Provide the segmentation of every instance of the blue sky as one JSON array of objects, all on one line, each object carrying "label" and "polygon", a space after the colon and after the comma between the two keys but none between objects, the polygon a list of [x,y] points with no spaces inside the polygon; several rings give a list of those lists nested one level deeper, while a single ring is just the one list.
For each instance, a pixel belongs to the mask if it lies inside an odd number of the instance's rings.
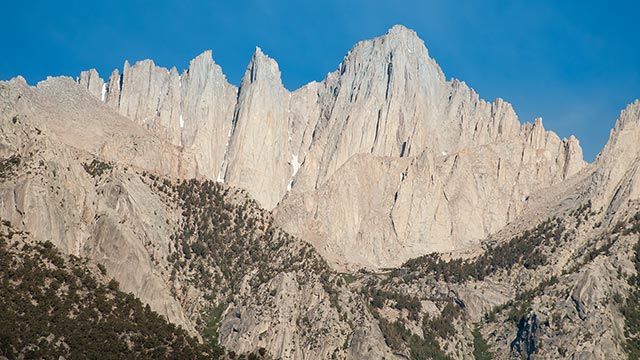
[{"label": "blue sky", "polygon": [[5,1],[1,30],[0,79],[9,79],[21,73],[31,85],[49,75],[76,75],[82,70],[94,67],[105,77],[115,68],[121,68],[126,58],[131,62],[151,57],[158,65],[185,69],[192,58],[206,49],[212,49],[214,58],[232,83],[238,84],[256,46],[278,61],[285,86],[294,89],[312,80],[322,80],[328,72],[335,70],[347,51],[358,41],[381,35],[394,24],[402,24],[417,31],[447,76],[464,80],[486,100],[502,97],[513,104],[522,122],[542,115],[546,127],[565,137],[574,134],[579,138],[590,162],[601,149],[621,109],[640,96],[640,27],[637,20],[640,9],[639,1],[466,1],[292,1],[141,1],[47,1]]}]

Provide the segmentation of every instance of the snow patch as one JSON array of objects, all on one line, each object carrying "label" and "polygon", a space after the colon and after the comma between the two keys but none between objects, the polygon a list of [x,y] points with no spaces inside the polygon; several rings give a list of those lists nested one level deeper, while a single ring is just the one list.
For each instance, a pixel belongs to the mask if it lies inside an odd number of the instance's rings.
[{"label": "snow patch", "polygon": [[180,127],[181,129],[184,128],[184,122],[182,114],[181,113],[179,120]]},{"label": "snow patch", "polygon": [[441,154],[444,156],[448,155],[446,154],[448,153],[444,151],[443,150]]},{"label": "snow patch", "polygon": [[400,177],[400,181],[403,182],[404,182],[406,178],[407,180],[408,174],[408,168],[406,169],[402,172],[401,171]]},{"label": "snow patch", "polygon": [[107,89],[107,85],[108,84],[104,83],[101,90],[101,101],[104,102],[106,98]]},{"label": "snow patch", "polygon": [[223,162],[219,171],[216,181],[222,183],[224,183],[224,179],[222,175],[222,171],[224,167],[224,163],[225,163],[228,150],[233,129],[233,126],[231,126],[228,132],[226,145],[225,146],[225,150],[223,156]]},{"label": "snow patch", "polygon": [[292,166],[292,174],[291,179],[287,186],[287,192],[291,191],[295,176],[300,168],[300,164],[297,155],[292,154],[292,158],[290,162]]},{"label": "snow patch", "polygon": [[291,164],[293,168],[293,172],[292,177],[295,176],[298,171],[300,167],[300,164],[298,160],[298,156],[296,155],[292,155]]}]

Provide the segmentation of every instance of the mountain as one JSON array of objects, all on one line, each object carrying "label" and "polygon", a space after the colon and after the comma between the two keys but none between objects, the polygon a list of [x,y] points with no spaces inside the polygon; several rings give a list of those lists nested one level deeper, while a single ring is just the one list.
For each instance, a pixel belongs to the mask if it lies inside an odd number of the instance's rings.
[{"label": "mountain", "polygon": [[383,36],[358,43],[328,77],[291,92],[283,87],[277,63],[257,47],[238,88],[230,84],[208,51],[194,58],[185,72],[158,67],[150,60],[125,65],[105,80],[93,69],[76,78],[49,78],[32,88],[20,77],[0,84],[0,217],[31,242],[48,242],[62,253],[98,264],[127,292],[206,345],[239,353],[290,359],[343,358],[487,358],[631,358],[640,353],[637,298],[640,215],[639,158],[640,102],[631,103],[620,115],[607,144],[594,163],[585,163],[577,138],[561,139],[537,119],[532,123],[520,123],[511,105],[500,99],[488,103],[463,82],[446,78],[414,31],[396,25]]},{"label": "mountain", "polygon": [[208,51],[196,58],[180,77],[175,69],[165,70],[146,60],[131,66],[126,62],[122,76],[115,70],[106,86],[94,71],[83,72],[78,81],[98,98],[185,152],[190,169],[183,173],[215,179],[246,189],[264,208],[275,209],[276,221],[281,227],[313,244],[335,267],[395,267],[409,258],[435,251],[454,251],[477,245],[479,240],[516,218],[526,206],[529,194],[564,180],[585,167],[577,138],[563,139],[545,130],[539,118],[532,124],[520,124],[512,106],[500,99],[488,104],[463,82],[447,79],[415,32],[397,25],[384,36],[357,44],[334,72],[321,83],[311,83],[291,93],[283,87],[277,63],[257,48],[238,89],[229,84]]}]

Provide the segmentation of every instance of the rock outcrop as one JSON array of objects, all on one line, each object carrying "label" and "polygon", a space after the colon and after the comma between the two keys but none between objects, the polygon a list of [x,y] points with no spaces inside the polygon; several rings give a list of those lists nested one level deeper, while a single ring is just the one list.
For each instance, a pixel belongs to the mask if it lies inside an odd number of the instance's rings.
[{"label": "rock outcrop", "polygon": [[[165,164],[160,151],[150,152],[146,161],[134,161],[138,151],[135,147],[130,149],[130,158],[113,162],[95,156],[100,149],[116,147],[129,140],[142,148],[148,140],[143,127],[113,112],[82,91],[68,78],[47,80],[36,89],[27,86],[23,79],[0,83],[0,206],[0,220],[9,222],[34,241],[50,241],[63,252],[104,266],[105,273],[118,281],[122,290],[133,293],[152,309],[206,342],[215,341],[237,352],[251,352],[263,348],[273,356],[291,359],[314,359],[335,356],[346,359],[395,357],[387,347],[375,321],[360,301],[309,245],[275,228],[269,215],[244,193],[222,185],[215,185],[215,207],[202,208],[212,202],[203,200],[212,188],[210,180],[207,189],[193,187],[197,180],[181,181],[147,169],[154,161]],[[95,135],[73,145],[67,144],[76,134],[58,135],[62,122],[71,128],[84,114],[85,106],[97,107],[93,114],[110,126],[95,126]],[[218,235],[227,249],[212,245],[212,230],[189,237],[195,229],[202,230],[202,220],[216,228],[227,226]],[[120,123],[130,138],[108,132]],[[152,137],[159,148],[172,148],[171,144]],[[213,322],[220,323],[212,330],[204,327]],[[205,215],[196,222],[191,216],[195,214]],[[179,187],[186,192],[179,196],[174,191]],[[217,317],[211,315],[211,309],[220,309]],[[262,307],[267,303],[275,305],[268,310]],[[209,246],[214,252],[204,254]],[[63,116],[62,109],[72,114]]]},{"label": "rock outcrop", "polygon": [[106,85],[103,79],[99,77],[99,75],[95,69],[90,70],[81,72],[77,82],[83,87],[84,87],[95,97],[100,99],[104,102],[106,99],[107,90]]},{"label": "rock outcrop", "polygon": [[161,139],[183,149],[188,162],[194,162],[193,175],[216,178],[220,173],[230,134],[232,123],[237,91],[236,87],[228,83],[220,67],[213,62],[210,51],[205,51],[190,62],[189,68],[180,75],[174,67],[170,70],[157,66],[150,60],[140,61],[133,65],[126,62],[121,76],[118,70],[114,70],[100,97],[95,94],[93,83],[103,83],[95,70],[83,72],[78,82],[92,94],[121,114],[147,129]]},{"label": "rock outcrop", "polygon": [[[0,186],[0,217],[16,225],[20,230],[29,232],[34,239],[40,241],[49,240],[65,253],[88,258],[105,265],[111,275],[119,281],[124,291],[133,292],[144,302],[176,324],[180,325],[193,334],[195,330],[177,300],[173,297],[159,273],[154,270],[152,256],[145,247],[145,243],[154,242],[161,251],[155,255],[161,259],[167,257],[161,253],[167,250],[168,233],[167,224],[170,220],[166,209],[153,199],[148,190],[124,171],[110,181],[99,181],[88,174],[83,165],[88,165],[86,153],[63,143],[50,129],[58,130],[54,123],[65,118],[49,118],[38,112],[43,103],[31,102],[33,98],[25,84],[16,79],[11,84],[0,84],[0,105],[3,109],[1,117],[0,148],[2,157],[15,156],[19,159],[20,171],[13,176],[3,176]],[[63,106],[70,112],[76,108]],[[46,114],[53,115],[48,107]],[[95,131],[99,134],[100,128],[96,126]],[[18,95],[14,90],[22,90]],[[129,120],[122,118],[128,125]]]},{"label": "rock outcrop", "polygon": [[598,156],[595,162],[596,170],[594,177],[598,184],[598,195],[595,200],[598,207],[602,207],[613,213],[625,206],[628,199],[640,198],[640,101],[636,100],[621,112],[615,126],[611,131],[609,139],[603,150]]},{"label": "rock outcrop", "polygon": [[291,95],[282,84],[277,62],[263,54],[260,48],[256,48],[255,53],[242,80],[234,117],[234,127],[231,135],[222,178],[229,183],[248,190],[262,205],[269,209],[273,208],[285,193],[292,173],[288,112]]}]

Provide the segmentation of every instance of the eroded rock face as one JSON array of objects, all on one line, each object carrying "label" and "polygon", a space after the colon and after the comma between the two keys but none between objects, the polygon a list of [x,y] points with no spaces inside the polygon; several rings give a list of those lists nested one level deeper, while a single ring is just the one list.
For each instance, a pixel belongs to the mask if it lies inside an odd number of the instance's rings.
[{"label": "eroded rock face", "polygon": [[[410,258],[433,251],[446,252],[477,244],[478,240],[499,229],[520,214],[530,194],[542,188],[561,182],[585,167],[579,142],[573,137],[567,140],[545,130],[539,118],[532,124],[520,124],[511,105],[499,99],[492,103],[482,101],[473,90],[457,80],[445,81],[443,74],[415,33],[402,27],[394,27],[383,37],[358,44],[346,57],[338,72],[330,74],[324,83],[325,89],[321,99],[332,99],[322,108],[326,111],[316,127],[315,135],[291,193],[285,197],[276,210],[277,220],[285,229],[314,243],[324,256],[340,265],[380,267],[395,266]],[[384,161],[396,164],[393,170],[381,170],[369,165],[377,157],[384,157]],[[368,184],[362,184],[359,178],[371,178]]]},{"label": "eroded rock face", "polygon": [[106,99],[106,85],[103,79],[99,77],[99,75],[95,69],[90,70],[81,72],[77,82],[82,86],[86,88],[93,96],[100,99],[104,102]]},{"label": "eroded rock face", "polygon": [[[114,176],[114,181],[102,182],[88,174],[82,165],[87,154],[62,144],[38,122],[36,117],[12,114],[13,109],[9,109],[0,118],[3,130],[0,135],[0,148],[4,149],[2,156],[9,154],[20,157],[21,172],[0,182],[0,217],[10,221],[20,229],[29,232],[34,239],[40,241],[49,240],[65,253],[88,258],[104,265],[110,275],[117,279],[124,291],[135,293],[142,301],[174,323],[195,335],[195,328],[155,267],[154,261],[165,261],[168,248],[169,230],[168,226],[174,219],[170,210],[161,204],[140,181],[125,172]],[[4,106],[11,97],[4,84],[0,86],[0,100]],[[149,252],[145,245],[152,242],[158,246],[155,254]]]},{"label": "eroded rock face", "polygon": [[[500,99],[488,104],[463,82],[447,79],[415,32],[397,25],[381,37],[358,43],[346,56],[340,66],[321,83],[312,83],[291,93],[283,87],[277,63],[257,48],[238,90],[228,83],[208,51],[194,59],[181,77],[175,69],[165,70],[146,60],[131,66],[126,62],[122,76],[114,71],[102,100],[152,132],[184,150],[182,157],[189,174],[200,175],[246,189],[266,209],[276,208],[277,223],[317,246],[335,265],[381,267],[397,265],[410,258],[434,251],[446,252],[472,245],[520,215],[531,193],[567,179],[585,166],[577,138],[563,139],[544,129],[541,120],[521,125],[511,105]],[[80,83],[96,96],[96,71],[82,74]],[[395,170],[368,167],[382,157]]]},{"label": "eroded rock face", "polygon": [[236,87],[228,83],[220,67],[213,62],[211,51],[206,51],[191,61],[189,68],[182,76],[181,80],[182,88],[181,97],[182,115],[180,123],[181,129],[181,146],[191,152],[194,156],[198,175],[214,179],[219,178],[222,170],[223,161],[229,145],[229,138],[233,123],[233,116],[236,103],[237,91]]},{"label": "eroded rock face", "polygon": [[192,60],[188,69],[181,76],[174,67],[170,70],[157,66],[150,60],[144,60],[132,65],[125,61],[122,76],[116,68],[110,77],[108,83],[99,97],[94,89],[94,83],[103,83],[94,69],[81,74],[79,82],[83,87],[87,87],[92,94],[124,116],[141,125],[160,138],[183,149],[188,162],[195,163],[194,176],[203,176],[215,179],[220,173],[230,134],[236,100],[237,88],[228,83],[220,67],[213,62],[210,51],[206,51]]},{"label": "eroded rock face", "polygon": [[[395,26],[384,36],[359,43],[348,53],[340,66],[321,83],[312,83],[291,93],[283,87],[277,63],[257,48],[238,90],[227,82],[220,68],[212,62],[210,51],[192,60],[188,71],[179,77],[176,70],[161,69],[147,59],[132,66],[126,63],[122,77],[114,71],[102,100],[112,105],[117,95],[117,110],[182,149],[195,165],[193,173],[246,189],[267,209],[275,208],[279,224],[317,246],[327,258],[340,265],[381,267],[396,265],[411,257],[434,251],[449,251],[476,244],[478,240],[495,231],[520,214],[530,193],[562,181],[581,170],[585,165],[579,143],[575,138],[561,139],[544,129],[541,120],[521,125],[511,105],[500,99],[487,103],[464,83],[457,80],[448,81],[416,33],[401,26]],[[366,167],[379,156],[397,168],[393,173]],[[91,71],[80,77],[81,84],[95,94],[97,73]],[[353,178],[389,178],[383,191],[374,182],[353,182]]]},{"label": "eroded rock face", "polygon": [[285,193],[292,172],[289,123],[288,118],[291,95],[283,86],[280,79],[280,72],[275,61],[262,53],[261,49],[257,48],[241,83],[234,119],[234,127],[231,137],[223,171],[224,181],[248,190],[264,206],[269,209],[273,208]]},{"label": "eroded rock face", "polygon": [[[370,315],[358,308],[347,291],[342,291],[339,296],[340,302],[346,305],[345,310],[340,313],[330,306],[330,301],[326,293],[319,284],[307,284],[298,282],[294,273],[282,273],[269,282],[265,288],[259,291],[264,294],[270,292],[275,296],[267,303],[259,303],[260,296],[241,306],[234,307],[227,312],[221,330],[221,341],[227,346],[242,352],[261,347],[272,349],[273,358],[292,359],[344,358],[355,359],[372,358],[370,359],[396,358],[384,344],[383,336]],[[355,325],[355,332],[347,326],[349,322]],[[349,318],[348,322],[339,322],[340,317]]]},{"label": "eroded rock face", "polygon": [[599,184],[596,206],[604,208],[608,211],[614,213],[622,207],[626,206],[625,202],[629,198],[640,198],[640,173],[639,169],[640,163],[640,101],[636,100],[621,111],[620,116],[611,132],[609,139],[602,152],[598,156],[595,163],[597,169],[593,179]]},{"label": "eroded rock face", "polygon": [[[184,255],[184,238],[176,236],[187,221],[180,197],[165,191],[175,181],[130,165],[98,159],[85,150],[72,147],[56,136],[57,124],[45,125],[48,119],[40,112],[46,98],[40,98],[19,78],[12,84],[0,83],[0,106],[6,110],[0,117],[0,219],[11,222],[19,231],[26,231],[34,241],[50,241],[62,251],[103,265],[107,275],[118,281],[122,290],[133,293],[154,310],[197,337],[210,308],[219,307],[223,313],[218,331],[220,344],[237,352],[251,352],[263,347],[274,357],[293,359],[312,359],[336,357],[343,359],[378,358],[396,358],[387,347],[375,321],[361,301],[341,282],[339,286],[336,277],[307,243],[289,238],[288,243],[266,244],[284,262],[295,260],[301,262],[270,275],[265,269],[232,268],[233,273],[243,274],[243,283],[239,290],[214,297],[195,286],[197,274],[208,273],[210,286],[221,291],[220,264],[213,263],[211,267],[177,265],[187,258],[172,263],[171,259]],[[219,193],[227,204],[244,203],[244,208],[253,207],[235,223],[261,223],[256,231],[273,232],[272,220],[267,224],[268,213],[260,208],[242,192],[222,187]],[[257,250],[246,245],[262,235],[243,232],[230,247]],[[116,115],[105,120],[116,126],[115,118],[123,120],[132,134],[143,127]],[[69,83],[67,78],[60,85],[53,81],[41,85],[60,92]],[[225,216],[229,214],[208,213],[207,221]],[[5,159],[13,157],[20,160],[5,167]],[[90,139],[83,145],[92,150],[96,140]],[[32,112],[24,112],[21,102],[28,102]],[[266,276],[264,285],[251,278]],[[95,98],[79,99],[96,105]],[[234,264],[239,259],[226,260]],[[201,194],[194,190],[196,199]],[[267,309],[265,303],[275,306]]]}]

